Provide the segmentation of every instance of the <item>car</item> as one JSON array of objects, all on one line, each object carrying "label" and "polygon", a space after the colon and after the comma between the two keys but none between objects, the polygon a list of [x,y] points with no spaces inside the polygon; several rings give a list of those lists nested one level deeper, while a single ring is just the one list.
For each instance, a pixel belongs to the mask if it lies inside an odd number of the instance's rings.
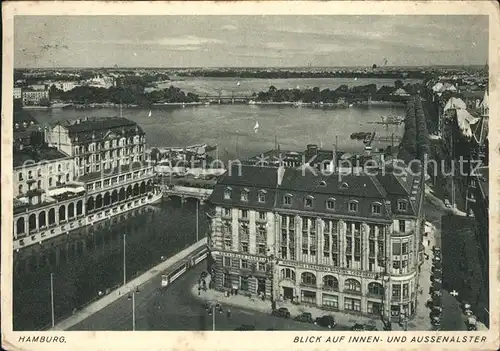
[{"label": "car", "polygon": [[253,325],[248,325],[244,324],[239,327],[233,330],[238,331],[251,331],[255,330],[255,326]]},{"label": "car", "polygon": [[364,331],[365,329],[365,325],[359,323],[355,323],[351,328],[352,331]]},{"label": "car", "polygon": [[375,325],[365,324],[364,326],[364,330],[367,331],[378,331],[377,327]]},{"label": "car", "polygon": [[307,312],[303,312],[303,313],[295,317],[294,320],[302,322],[313,323],[314,321],[312,317],[311,313]]},{"label": "car", "polygon": [[272,315],[275,316],[281,317],[288,318],[290,317],[290,313],[288,309],[284,307],[282,307],[277,309],[276,309],[272,311]]},{"label": "car", "polygon": [[444,202],[445,207],[447,208],[451,208],[451,204],[449,200],[447,199],[445,199]]},{"label": "car", "polygon": [[335,327],[336,324],[335,319],[333,315],[324,315],[315,319],[314,325],[315,324],[324,327],[331,328]]}]

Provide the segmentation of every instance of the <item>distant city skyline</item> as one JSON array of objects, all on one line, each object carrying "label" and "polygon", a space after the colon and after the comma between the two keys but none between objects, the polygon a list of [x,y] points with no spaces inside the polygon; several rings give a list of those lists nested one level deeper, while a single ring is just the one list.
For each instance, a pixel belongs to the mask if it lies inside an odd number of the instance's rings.
[{"label": "distant city skyline", "polygon": [[16,16],[14,23],[14,68],[92,68],[117,66],[123,68],[231,68],[370,67],[374,64],[380,67],[389,66],[459,66],[484,65],[488,59],[488,16],[456,15],[391,15],[379,16],[330,15],[326,16]]}]

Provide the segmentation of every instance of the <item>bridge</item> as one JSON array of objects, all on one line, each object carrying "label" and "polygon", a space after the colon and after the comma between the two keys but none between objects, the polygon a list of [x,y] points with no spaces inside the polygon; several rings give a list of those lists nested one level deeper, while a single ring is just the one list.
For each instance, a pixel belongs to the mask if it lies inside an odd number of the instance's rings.
[{"label": "bridge", "polygon": [[203,203],[209,198],[213,191],[213,189],[209,188],[199,188],[183,186],[176,186],[178,185],[171,186],[167,185],[163,185],[163,191],[164,197],[172,197],[176,196],[181,198],[181,201],[186,201],[186,199],[191,198],[197,199]]},{"label": "bridge", "polygon": [[209,102],[221,104],[226,104],[231,103],[229,104],[242,103],[247,103],[252,100],[256,98],[254,96],[248,95],[208,95],[204,96],[199,96],[200,101],[205,102]]}]

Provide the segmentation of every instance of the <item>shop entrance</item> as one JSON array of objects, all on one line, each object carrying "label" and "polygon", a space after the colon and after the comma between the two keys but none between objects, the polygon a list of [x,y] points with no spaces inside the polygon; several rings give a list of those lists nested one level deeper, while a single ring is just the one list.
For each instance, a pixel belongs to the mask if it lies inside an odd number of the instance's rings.
[{"label": "shop entrance", "polygon": [[292,300],[294,298],[293,289],[294,288],[287,287],[283,287],[283,295],[284,299]]}]

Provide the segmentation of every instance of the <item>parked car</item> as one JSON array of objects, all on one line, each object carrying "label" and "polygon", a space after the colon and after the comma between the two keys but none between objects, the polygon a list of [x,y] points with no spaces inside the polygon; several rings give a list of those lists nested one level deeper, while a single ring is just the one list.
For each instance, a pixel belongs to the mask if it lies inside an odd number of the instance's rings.
[{"label": "parked car", "polygon": [[468,329],[468,331],[473,331],[477,330],[477,322],[475,318],[473,317],[469,317],[467,320],[466,324]]},{"label": "parked car", "polygon": [[272,311],[272,315],[275,316],[281,317],[288,318],[290,317],[290,313],[288,309],[284,307],[282,307],[277,309],[276,309]]},{"label": "parked car", "polygon": [[363,330],[370,331],[378,331],[377,327],[375,325],[365,324],[364,327],[365,329]]},{"label": "parked car", "polygon": [[441,250],[440,247],[433,247],[433,252],[435,255],[439,255],[441,254]]},{"label": "parked car", "polygon": [[248,325],[244,324],[239,327],[233,330],[238,331],[251,331],[255,330],[255,326],[253,325]]},{"label": "parked car", "polygon": [[302,322],[313,323],[314,323],[314,321],[311,314],[312,313],[304,312],[302,314],[295,317],[294,320]]},{"label": "parked car", "polygon": [[363,331],[365,330],[365,326],[364,325],[359,323],[355,323],[351,328],[352,331]]},{"label": "parked car", "polygon": [[445,207],[447,208],[451,208],[451,204],[449,200],[447,199],[445,199],[444,202]]},{"label": "parked car", "polygon": [[315,319],[314,324],[324,327],[330,328],[334,328],[336,324],[335,319],[333,315],[324,315]]}]

